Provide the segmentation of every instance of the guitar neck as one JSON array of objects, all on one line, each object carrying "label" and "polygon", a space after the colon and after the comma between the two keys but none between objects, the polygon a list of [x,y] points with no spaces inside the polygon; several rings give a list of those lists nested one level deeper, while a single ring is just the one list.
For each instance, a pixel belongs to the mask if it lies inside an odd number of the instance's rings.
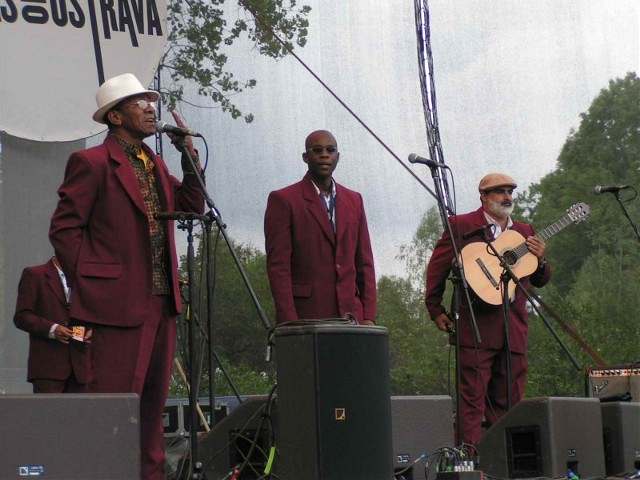
[{"label": "guitar neck", "polygon": [[561,231],[568,226],[574,222],[567,214],[557,221],[547,227],[536,234],[536,236],[545,241]]},{"label": "guitar neck", "polygon": [[[544,241],[546,241],[553,236],[561,231],[568,226],[574,222],[571,219],[567,214],[552,224],[548,226],[544,229],[536,233],[537,237]],[[522,243],[517,247],[513,250],[517,257],[518,258],[522,257],[529,251],[526,245],[526,243]]]}]

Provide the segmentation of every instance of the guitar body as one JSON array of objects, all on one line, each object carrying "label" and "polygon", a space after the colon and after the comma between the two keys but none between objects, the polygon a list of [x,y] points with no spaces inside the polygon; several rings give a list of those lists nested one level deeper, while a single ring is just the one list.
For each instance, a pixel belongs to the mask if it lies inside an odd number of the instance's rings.
[{"label": "guitar body", "polygon": [[[487,303],[494,305],[502,305],[502,296],[500,288],[502,269],[498,260],[485,242],[474,242],[465,246],[460,253],[466,280],[477,296]],[[510,257],[509,252],[525,242],[525,238],[514,230],[505,230],[492,244],[497,252],[502,256]],[[513,259],[514,263],[509,265],[518,280],[535,272],[538,267],[538,260],[536,256],[529,252],[519,258]],[[509,297],[512,301],[515,295],[516,285],[511,280],[508,285]]]},{"label": "guitar body", "polygon": [[[500,286],[502,268],[498,260],[485,242],[476,242],[466,245],[462,250],[460,255],[464,269],[465,278],[478,297],[490,305],[502,305],[502,296]],[[516,277],[520,279],[535,272],[538,266],[538,258],[526,249],[524,237],[514,230],[505,230],[492,244],[496,250],[508,263]],[[582,222],[590,215],[590,207],[586,204],[581,202],[572,205],[564,216],[554,223],[535,235],[544,241],[561,231],[570,224]],[[509,297],[512,301],[515,295],[516,286],[512,280],[508,284]]]}]

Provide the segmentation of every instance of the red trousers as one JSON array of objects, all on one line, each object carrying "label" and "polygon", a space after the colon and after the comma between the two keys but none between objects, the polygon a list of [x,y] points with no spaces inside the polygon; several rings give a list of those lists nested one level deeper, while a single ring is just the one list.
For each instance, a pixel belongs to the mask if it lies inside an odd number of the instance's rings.
[{"label": "red trousers", "polygon": [[128,328],[93,325],[94,331],[91,348],[93,375],[94,380],[90,385],[90,391],[96,393],[137,393],[140,397],[141,475],[142,480],[165,480],[164,463],[165,459],[162,415],[168,392],[176,339],[176,320],[171,308],[169,298],[165,296],[153,296],[153,310],[146,321],[139,327]]},{"label": "red trousers", "polygon": [[65,380],[39,379],[34,379],[31,381],[33,389],[33,393],[84,393],[88,391],[88,385],[79,383],[73,374]]},{"label": "red trousers", "polygon": [[[504,350],[490,350],[461,347],[460,352],[461,381],[460,390],[461,395],[460,414],[462,426],[462,442],[477,445],[482,435],[482,424],[483,418],[491,425],[497,421],[507,410],[507,396],[506,359]],[[512,386],[512,406],[519,402],[524,395],[527,370],[527,359],[525,354],[511,352]]]}]

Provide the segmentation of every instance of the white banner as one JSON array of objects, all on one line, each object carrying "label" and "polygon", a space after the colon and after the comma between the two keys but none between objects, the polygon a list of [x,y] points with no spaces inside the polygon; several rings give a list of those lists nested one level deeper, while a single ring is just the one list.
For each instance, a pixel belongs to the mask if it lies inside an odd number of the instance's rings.
[{"label": "white banner", "polygon": [[68,141],[81,139],[102,132],[106,126],[92,122],[91,116],[96,109],[95,93],[99,85],[108,78],[126,72],[134,73],[145,86],[150,84],[165,47],[167,33],[165,0],[0,0],[0,129],[14,136],[39,141]]}]

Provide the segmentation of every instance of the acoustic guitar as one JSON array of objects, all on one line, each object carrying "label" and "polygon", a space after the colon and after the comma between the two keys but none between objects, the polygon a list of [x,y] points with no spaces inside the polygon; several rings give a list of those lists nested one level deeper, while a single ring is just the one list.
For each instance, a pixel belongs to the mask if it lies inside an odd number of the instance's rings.
[{"label": "acoustic guitar", "polygon": [[[478,296],[487,303],[495,305],[502,305],[501,280],[502,268],[499,260],[485,242],[474,242],[465,246],[460,254],[467,282]],[[495,249],[505,260],[515,275],[519,279],[534,273],[538,267],[538,258],[527,249],[524,236],[514,230],[506,230],[491,243]],[[586,220],[590,212],[590,207],[584,203],[576,203],[569,208],[563,217],[536,234],[537,237],[545,241],[565,228],[569,225]],[[514,299],[516,286],[511,280],[508,285],[509,298]]]}]

